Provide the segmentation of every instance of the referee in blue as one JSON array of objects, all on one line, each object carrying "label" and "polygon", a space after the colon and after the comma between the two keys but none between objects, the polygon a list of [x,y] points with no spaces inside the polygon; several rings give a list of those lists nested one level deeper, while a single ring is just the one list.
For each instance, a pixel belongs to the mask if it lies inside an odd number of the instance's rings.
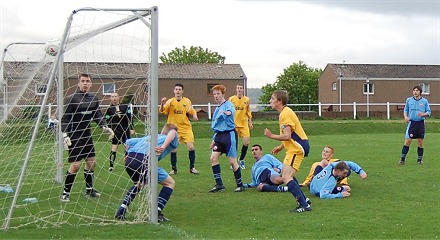
[{"label": "referee in blue", "polygon": [[418,154],[417,161],[418,164],[423,164],[423,157],[424,149],[423,145],[425,134],[425,118],[431,116],[431,110],[427,99],[421,96],[422,90],[421,86],[415,86],[412,91],[413,95],[412,97],[408,97],[404,109],[404,119],[408,124],[406,129],[405,138],[404,144],[402,148],[401,161],[400,159],[399,165],[403,165],[404,163],[412,141],[412,139],[417,139],[418,144],[417,153]]}]

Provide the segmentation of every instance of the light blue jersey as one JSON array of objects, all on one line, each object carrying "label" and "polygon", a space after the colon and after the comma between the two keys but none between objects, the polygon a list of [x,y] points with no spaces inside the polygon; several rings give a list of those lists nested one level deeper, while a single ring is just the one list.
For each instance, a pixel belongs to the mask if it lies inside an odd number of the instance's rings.
[{"label": "light blue jersey", "polygon": [[252,167],[252,183],[249,184],[249,187],[254,187],[260,184],[260,176],[262,172],[266,169],[270,170],[272,175],[273,174],[280,174],[274,170],[274,168],[278,168],[278,169],[282,170],[283,164],[277,159],[276,159],[273,155],[267,154],[263,156],[263,157],[256,161]]},{"label": "light blue jersey", "polygon": [[[230,102],[229,101],[225,101],[215,109],[212,119],[211,128],[214,132],[214,133],[221,132],[230,131],[235,129],[234,118],[235,113],[235,109],[234,105]],[[229,115],[229,116],[224,113],[229,110],[232,114]]]},{"label": "light blue jersey", "polygon": [[413,97],[408,97],[405,105],[404,112],[408,114],[409,119],[412,121],[421,121],[425,120],[425,119],[424,115],[423,117],[418,116],[419,112],[424,113],[428,113],[429,116],[431,116],[431,110],[427,99],[422,97],[418,100]]},{"label": "light blue jersey", "polygon": [[[133,138],[129,139],[126,141],[127,149],[127,153],[131,153],[132,152],[137,153],[148,154],[150,145],[150,136],[144,136],[146,137],[138,138]],[[175,137],[173,140],[164,150],[158,157],[158,160],[160,160],[170,153],[173,150],[177,148],[179,144],[178,135],[177,133]],[[160,146],[164,143],[167,136],[167,135],[162,134],[158,134],[158,146]]]},{"label": "light blue jersey", "polygon": [[[336,193],[332,193],[337,184],[338,179],[333,175],[333,171],[335,167],[339,162],[332,162],[320,172],[314,176],[310,184],[310,192],[315,195],[323,199],[340,198],[344,198],[341,192]],[[350,170],[360,174],[364,173],[364,170],[357,164],[351,161],[343,161],[348,165]]]}]

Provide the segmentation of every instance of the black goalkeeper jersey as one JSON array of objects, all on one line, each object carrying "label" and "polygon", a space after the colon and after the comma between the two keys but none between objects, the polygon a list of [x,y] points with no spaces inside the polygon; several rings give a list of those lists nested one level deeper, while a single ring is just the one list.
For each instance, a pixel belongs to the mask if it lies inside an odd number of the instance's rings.
[{"label": "black goalkeeper jersey", "polygon": [[117,106],[115,105],[110,105],[110,106],[107,110],[105,116],[105,118],[110,126],[114,132],[116,136],[122,136],[125,132],[126,136],[130,136],[130,132],[133,128],[132,121],[132,114],[129,105],[123,104],[124,105],[119,105],[119,111],[117,110]]},{"label": "black goalkeeper jersey", "polygon": [[67,133],[73,139],[83,138],[91,136],[90,125],[92,120],[96,122],[100,127],[106,126],[107,125],[106,121],[103,117],[102,113],[99,108],[99,101],[94,93],[84,93],[79,91],[67,97],[65,101],[65,111],[63,116],[61,120],[61,131]]}]

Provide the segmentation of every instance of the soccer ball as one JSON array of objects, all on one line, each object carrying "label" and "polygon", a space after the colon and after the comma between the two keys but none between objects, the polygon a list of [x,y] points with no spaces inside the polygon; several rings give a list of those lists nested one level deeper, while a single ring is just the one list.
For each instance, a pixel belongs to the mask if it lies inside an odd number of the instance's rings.
[{"label": "soccer ball", "polygon": [[50,40],[46,43],[45,48],[45,50],[48,55],[52,56],[56,56],[58,52],[59,48],[59,44],[60,45],[58,40]]}]

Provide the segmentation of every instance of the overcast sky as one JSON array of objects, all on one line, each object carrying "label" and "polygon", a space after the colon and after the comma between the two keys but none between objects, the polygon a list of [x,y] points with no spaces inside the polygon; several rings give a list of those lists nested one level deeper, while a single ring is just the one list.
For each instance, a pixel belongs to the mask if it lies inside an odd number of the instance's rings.
[{"label": "overcast sky", "polygon": [[65,27],[66,21],[72,10],[85,7],[106,8],[147,8],[153,6],[159,6],[159,54],[166,53],[177,47],[188,46],[200,46],[217,52],[226,57],[225,63],[240,64],[248,78],[249,87],[260,87],[268,83],[274,83],[283,70],[292,64],[302,60],[310,67],[324,69],[327,63],[345,63],[360,64],[367,63],[390,64],[440,64],[440,0],[341,0],[337,1],[325,0],[311,0],[305,1],[283,0],[170,0],[153,1],[127,0],[122,1],[110,0],[101,1],[81,0],[70,1],[64,0],[1,0],[0,5],[0,44],[1,50],[10,43],[20,41],[45,41],[56,38],[60,39]]}]

